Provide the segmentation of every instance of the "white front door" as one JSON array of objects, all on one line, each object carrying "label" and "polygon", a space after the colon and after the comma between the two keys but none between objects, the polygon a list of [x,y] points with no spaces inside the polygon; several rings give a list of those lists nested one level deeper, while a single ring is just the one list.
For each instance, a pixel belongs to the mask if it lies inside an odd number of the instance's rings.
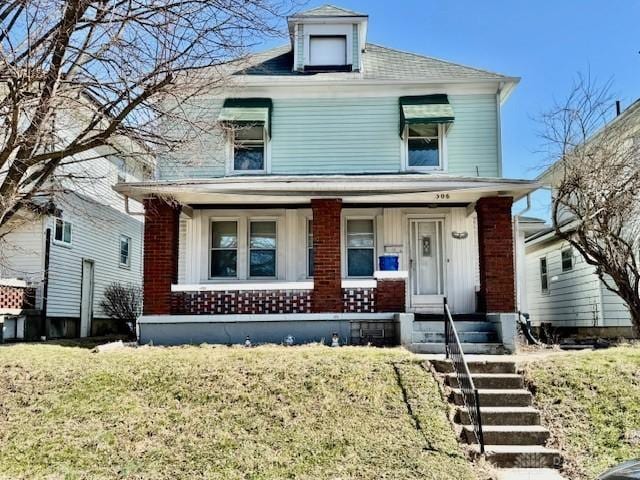
[{"label": "white front door", "polygon": [[82,276],[81,299],[80,324],[80,337],[86,337],[90,335],[93,312],[94,288],[94,262],[91,260],[82,260]]},{"label": "white front door", "polygon": [[425,305],[441,304],[444,293],[443,250],[443,220],[429,220],[417,219],[410,222],[411,247],[410,251],[411,275],[411,302],[413,307],[419,307]]}]

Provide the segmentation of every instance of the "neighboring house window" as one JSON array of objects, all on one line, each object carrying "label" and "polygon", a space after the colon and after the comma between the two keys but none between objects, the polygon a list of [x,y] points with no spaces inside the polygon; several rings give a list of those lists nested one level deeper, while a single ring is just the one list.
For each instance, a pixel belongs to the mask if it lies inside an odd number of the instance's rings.
[{"label": "neighboring house window", "polygon": [[541,291],[544,293],[548,292],[548,278],[547,265],[547,261],[546,257],[544,257],[539,259],[540,263],[540,271]]},{"label": "neighboring house window", "polygon": [[573,269],[573,248],[568,248],[561,251],[562,272],[566,272]]},{"label": "neighboring house window", "polygon": [[120,247],[119,251],[120,259],[120,266],[127,267],[131,266],[130,265],[131,242],[131,238],[122,234],[120,237]]},{"label": "neighboring house window", "polygon": [[375,248],[374,233],[374,221],[371,219],[352,219],[347,221],[346,235],[347,259],[347,273],[349,277],[369,277],[373,276],[374,270],[374,252]]},{"label": "neighboring house window", "polygon": [[237,250],[238,246],[237,225],[237,221],[214,221],[211,225],[211,254],[210,277],[237,277]]},{"label": "neighboring house window", "polygon": [[308,220],[307,223],[307,277],[314,277],[314,260],[313,237],[313,220]]},{"label": "neighboring house window", "polygon": [[249,227],[249,277],[276,277],[276,221],[251,221]]},{"label": "neighboring house window", "polygon": [[410,170],[429,170],[438,169],[442,167],[441,138],[441,134],[442,127],[436,124],[428,124],[424,125],[414,125],[408,126],[407,141],[407,165]]},{"label": "neighboring house window", "polygon": [[309,60],[308,64],[311,66],[344,66],[347,62],[347,41],[345,35],[311,35],[309,38]]},{"label": "neighboring house window", "polygon": [[238,127],[234,133],[233,158],[233,170],[237,172],[260,172],[265,170],[265,128],[261,125],[255,125],[244,127]]},{"label": "neighboring house window", "polygon": [[72,224],[59,218],[56,218],[55,221],[54,236],[54,240],[59,243],[71,245],[72,241]]}]

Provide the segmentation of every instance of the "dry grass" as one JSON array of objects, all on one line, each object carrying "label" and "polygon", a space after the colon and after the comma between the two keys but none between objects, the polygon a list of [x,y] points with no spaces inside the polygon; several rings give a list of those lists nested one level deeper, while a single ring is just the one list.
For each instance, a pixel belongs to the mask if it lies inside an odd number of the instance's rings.
[{"label": "dry grass", "polygon": [[311,347],[262,347],[249,350],[205,347],[125,349],[100,355],[78,347],[55,345],[14,345],[0,348],[0,477],[13,478],[266,479],[474,479],[445,416],[446,408],[433,377],[401,350]]},{"label": "dry grass", "polygon": [[576,353],[542,359],[526,365],[527,378],[535,390],[536,405],[542,409],[543,422],[552,431],[554,444],[563,450],[568,478],[577,480],[594,478],[609,467],[626,460],[640,458],[640,347],[619,347],[601,351]]}]

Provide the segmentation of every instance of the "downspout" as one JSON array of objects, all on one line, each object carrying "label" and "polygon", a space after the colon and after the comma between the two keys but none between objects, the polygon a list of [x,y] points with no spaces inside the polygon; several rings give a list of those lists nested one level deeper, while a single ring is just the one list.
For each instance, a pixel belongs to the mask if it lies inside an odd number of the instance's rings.
[{"label": "downspout", "polygon": [[146,214],[143,212],[134,212],[130,211],[129,204],[129,197],[126,195],[124,195],[124,208],[126,213],[132,216],[143,216]]},{"label": "downspout", "polygon": [[47,228],[46,231],[44,266],[43,289],[42,308],[41,312],[40,333],[40,337],[46,337],[48,332],[47,323],[47,304],[48,294],[49,272],[50,257],[51,235],[51,228]]}]

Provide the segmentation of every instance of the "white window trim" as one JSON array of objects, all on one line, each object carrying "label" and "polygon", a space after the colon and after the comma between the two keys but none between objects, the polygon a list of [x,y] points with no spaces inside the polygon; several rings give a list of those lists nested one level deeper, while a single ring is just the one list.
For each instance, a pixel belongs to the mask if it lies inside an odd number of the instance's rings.
[{"label": "white window trim", "polygon": [[[277,217],[248,217],[247,222],[246,236],[247,240],[246,249],[246,263],[247,273],[246,278],[253,280],[275,280],[279,278],[278,272],[279,266],[278,258],[279,250],[279,223]],[[266,277],[262,276],[250,276],[250,254],[251,250],[250,243],[251,229],[250,227],[252,222],[273,222],[275,225],[275,233],[276,237],[275,254],[274,258],[275,262],[274,269],[275,275]],[[264,249],[268,251],[272,249]]]},{"label": "white window trim", "polygon": [[235,162],[235,132],[231,129],[227,135],[228,140],[227,141],[228,149],[227,156],[226,175],[231,176],[270,174],[271,170],[271,143],[266,127],[263,127],[264,149],[263,147],[264,157],[264,168],[260,170],[237,170],[234,168]]},{"label": "white window trim", "polygon": [[[539,281],[540,292],[544,295],[549,294],[550,288],[549,264],[547,256],[538,257],[538,268],[540,283]],[[542,259],[545,263],[546,274],[545,272],[546,278],[546,282],[547,288],[545,289],[542,288],[542,273],[541,269]]]},{"label": "white window trim", "polygon": [[[305,216],[305,260],[305,271],[307,280],[315,278],[310,274],[309,267],[309,251],[314,249],[313,243],[310,247],[308,243],[309,239],[309,235],[314,232],[309,232],[309,226],[310,222],[313,222],[313,218]],[[314,267],[315,270],[315,264]]]},{"label": "white window trim", "polygon": [[[210,280],[223,281],[236,280],[240,278],[240,269],[241,261],[240,263],[241,247],[241,219],[238,217],[210,217],[208,223],[208,229],[207,234],[208,238],[207,273],[207,278]],[[216,222],[236,222],[236,240],[237,244],[235,249],[236,251],[236,276],[232,277],[216,277],[212,276],[211,267],[212,252],[214,248],[212,244],[212,224]],[[230,248],[224,249],[219,250],[231,250]]]},{"label": "white window trim", "polygon": [[[560,261],[561,271],[562,273],[566,273],[571,271],[574,269],[575,265],[574,259],[573,248],[569,246],[569,247],[562,248],[560,252]],[[571,253],[570,258],[571,262],[571,266],[570,267],[566,269],[564,268],[563,253],[565,252],[568,251]]]},{"label": "white window trim", "polygon": [[[118,250],[118,259],[119,267],[123,268],[130,269],[131,265],[132,240],[131,237],[123,234],[119,235]],[[122,264],[121,259],[121,248],[123,239],[128,239],[128,249],[127,262]]]},{"label": "white window trim", "polygon": [[444,172],[448,172],[448,157],[447,136],[448,126],[444,124],[438,124],[439,159],[440,166],[427,166],[423,167],[409,166],[408,138],[409,140],[408,129],[410,127],[406,124],[401,141],[402,171],[421,172],[434,172],[432,171]]},{"label": "white window trim", "polygon": [[[349,279],[373,279],[376,271],[377,247],[377,228],[376,215],[345,215],[342,224],[342,267],[344,274],[344,278]],[[349,251],[348,243],[347,226],[349,220],[371,220],[373,223],[373,235],[374,243],[372,248],[373,252],[373,274],[370,276],[350,276],[348,270],[348,249]]]},{"label": "white window trim", "polygon": [[[57,245],[67,247],[71,247],[73,244],[74,232],[73,234],[74,227],[73,223],[60,217],[54,217],[53,222],[53,229],[52,242]],[[57,220],[59,220],[63,223],[62,227],[63,231],[62,240],[56,240],[55,235]],[[69,242],[64,242],[64,224],[70,224],[70,235],[71,237]]]}]

